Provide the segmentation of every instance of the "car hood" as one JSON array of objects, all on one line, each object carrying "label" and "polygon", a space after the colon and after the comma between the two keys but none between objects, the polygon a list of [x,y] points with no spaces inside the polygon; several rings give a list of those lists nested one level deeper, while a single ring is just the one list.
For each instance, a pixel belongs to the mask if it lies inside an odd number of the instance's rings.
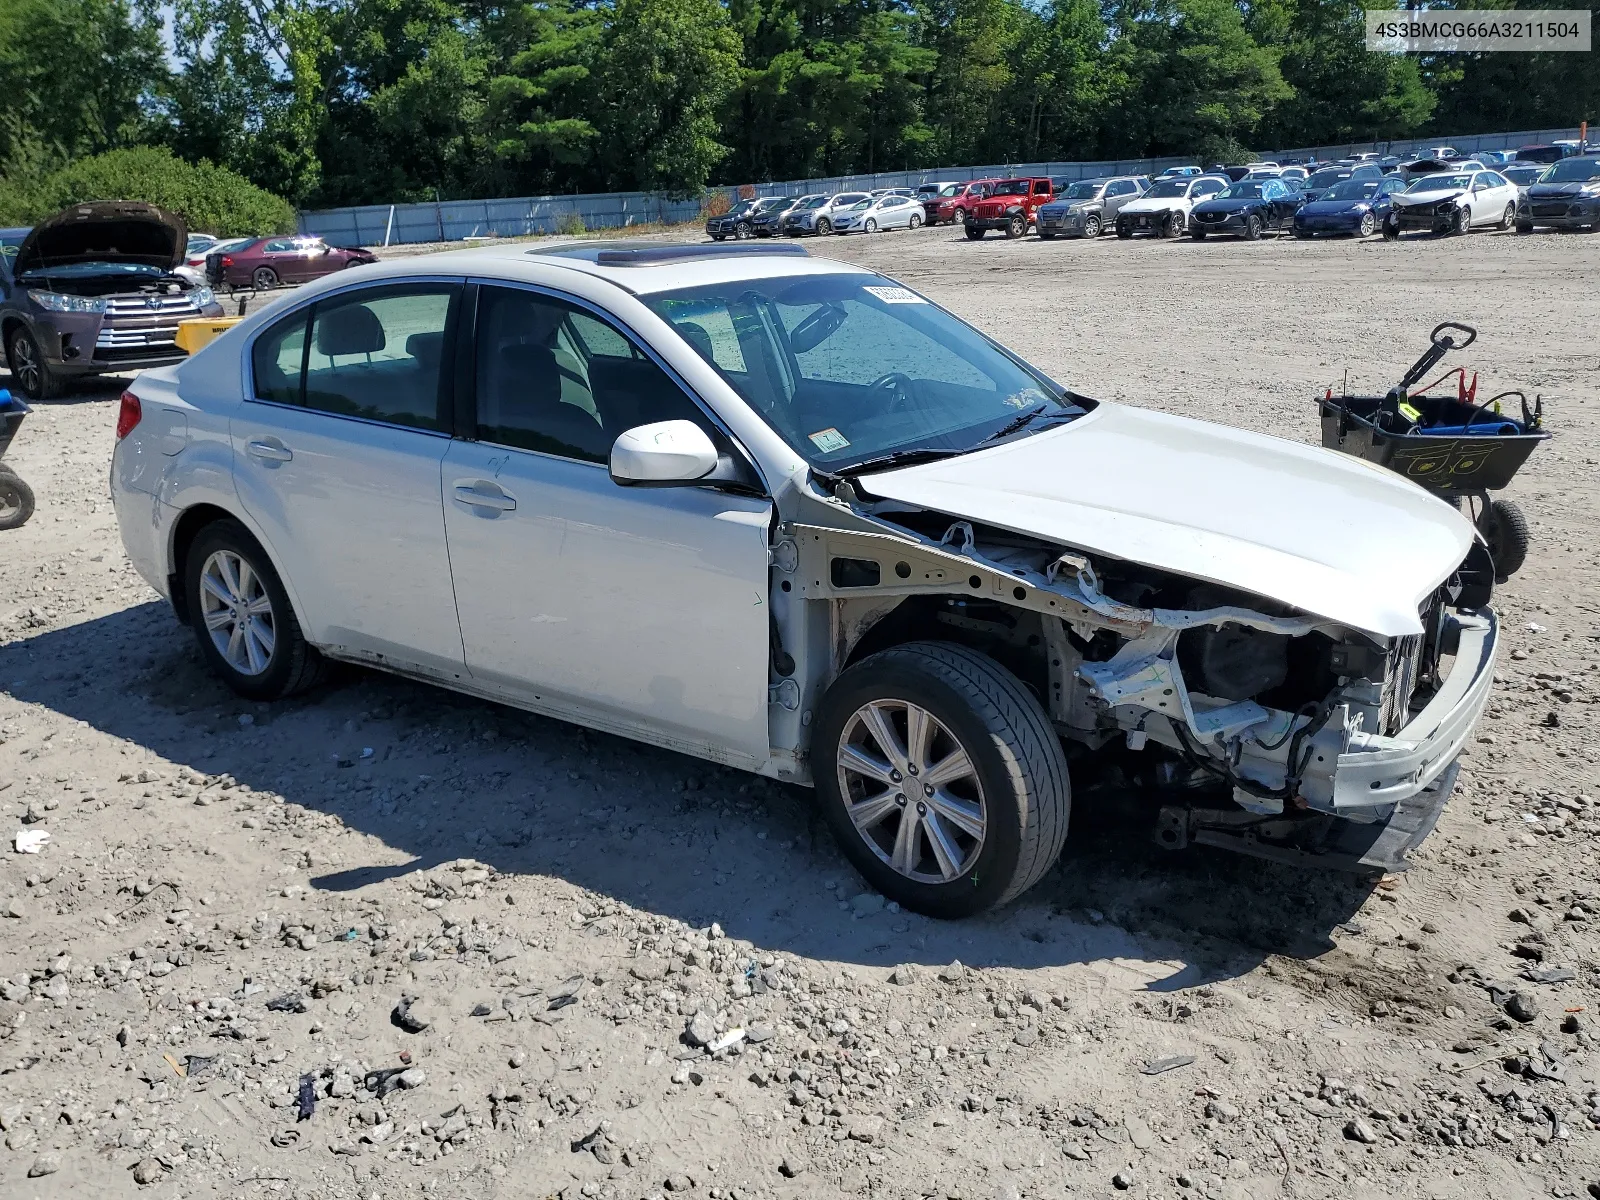
[{"label": "car hood", "polygon": [[1330,450],[1146,409],[1105,403],[1068,425],[970,454],[862,477],[860,486],[869,493],[1053,542],[1231,586],[1382,637],[1420,633],[1419,606],[1461,564],[1476,536],[1471,522],[1450,506],[1392,472]]},{"label": "car hood", "polygon": [[1300,207],[1299,212],[1310,216],[1323,215],[1339,215],[1358,212],[1372,207],[1381,198],[1373,197],[1362,199],[1340,199],[1308,201]]},{"label": "car hood", "polygon": [[13,268],[16,275],[76,264],[96,262],[151,266],[168,272],[183,262],[186,253],[188,230],[183,218],[152,205],[138,202],[116,201],[80,204],[64,209],[33,228],[19,249]]},{"label": "car hood", "polygon": [[1215,198],[1202,201],[1196,204],[1193,211],[1198,212],[1219,212],[1228,213],[1241,211],[1245,209],[1267,203],[1263,198],[1230,197],[1225,199]]},{"label": "car hood", "polygon": [[1448,189],[1408,192],[1392,197],[1393,203],[1402,207],[1431,205],[1462,197],[1466,194],[1465,189]]},{"label": "car hood", "polygon": [[1176,206],[1190,205],[1192,201],[1187,197],[1142,197],[1125,204],[1118,215],[1166,211]]},{"label": "car hood", "polygon": [[1600,194],[1600,180],[1524,185],[1530,198],[1546,198],[1551,199],[1575,197],[1586,193],[1590,195]]}]

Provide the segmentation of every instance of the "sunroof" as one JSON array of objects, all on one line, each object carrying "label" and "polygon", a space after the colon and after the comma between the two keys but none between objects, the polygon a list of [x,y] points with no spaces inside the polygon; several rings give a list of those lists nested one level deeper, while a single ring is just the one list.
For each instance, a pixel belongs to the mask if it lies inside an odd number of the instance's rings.
[{"label": "sunroof", "polygon": [[533,249],[527,252],[532,255],[576,258],[608,266],[648,266],[698,260],[728,258],[808,256],[805,246],[795,243],[717,245],[713,244],[673,244],[598,241],[573,243],[549,249]]}]

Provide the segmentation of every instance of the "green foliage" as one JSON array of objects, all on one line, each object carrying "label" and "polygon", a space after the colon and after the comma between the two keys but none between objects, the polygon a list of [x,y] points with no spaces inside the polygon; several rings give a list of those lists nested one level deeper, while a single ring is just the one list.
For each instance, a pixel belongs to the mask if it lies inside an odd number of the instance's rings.
[{"label": "green foliage", "polygon": [[588,232],[587,226],[580,213],[574,211],[565,213],[556,221],[556,233],[563,236],[579,236]]},{"label": "green foliage", "polygon": [[32,224],[74,203],[99,200],[136,200],[154,204],[184,216],[190,229],[224,236],[292,231],[295,226],[294,210],[283,200],[260,189],[233,172],[206,163],[188,164],[157,147],[113,151],[82,159],[31,184],[0,184],[0,224]]},{"label": "green foliage", "polygon": [[[13,208],[54,170],[83,158],[142,144],[163,146],[188,164],[218,163],[267,191],[308,207],[486,196],[640,189],[695,196],[708,185],[945,165],[1182,155],[1216,161],[1267,149],[1572,124],[1600,116],[1600,77],[1583,54],[1395,56],[1367,53],[1357,0],[429,0],[0,0],[0,174]],[[1540,0],[1489,0],[1498,7]]]}]

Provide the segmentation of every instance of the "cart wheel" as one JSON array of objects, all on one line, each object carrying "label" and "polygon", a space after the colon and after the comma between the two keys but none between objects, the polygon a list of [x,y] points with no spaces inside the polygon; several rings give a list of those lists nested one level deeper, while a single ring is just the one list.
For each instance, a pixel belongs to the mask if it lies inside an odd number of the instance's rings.
[{"label": "cart wheel", "polygon": [[9,468],[0,465],[0,530],[16,529],[26,523],[35,512],[35,498],[29,486]]},{"label": "cart wheel", "polygon": [[1479,526],[1487,543],[1495,569],[1497,582],[1503,582],[1519,570],[1525,561],[1529,545],[1529,533],[1525,516],[1514,502],[1497,499],[1490,503]]}]

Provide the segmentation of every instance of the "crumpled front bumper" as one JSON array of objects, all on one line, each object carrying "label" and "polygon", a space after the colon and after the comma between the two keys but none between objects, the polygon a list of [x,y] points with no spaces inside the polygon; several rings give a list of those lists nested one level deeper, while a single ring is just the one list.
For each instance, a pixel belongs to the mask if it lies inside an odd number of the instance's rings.
[{"label": "crumpled front bumper", "polygon": [[1347,748],[1319,771],[1316,764],[1325,757],[1317,740],[1312,742],[1313,760],[1301,785],[1306,789],[1331,787],[1332,811],[1291,812],[1277,818],[1244,812],[1163,809],[1157,832],[1157,842],[1173,848],[1190,843],[1210,845],[1272,859],[1347,870],[1398,872],[1407,869],[1407,856],[1431,833],[1448,802],[1460,770],[1459,755],[1487,703],[1492,688],[1499,627],[1492,610],[1476,614],[1453,614],[1460,637],[1450,675],[1424,708],[1393,736],[1353,734]]}]

